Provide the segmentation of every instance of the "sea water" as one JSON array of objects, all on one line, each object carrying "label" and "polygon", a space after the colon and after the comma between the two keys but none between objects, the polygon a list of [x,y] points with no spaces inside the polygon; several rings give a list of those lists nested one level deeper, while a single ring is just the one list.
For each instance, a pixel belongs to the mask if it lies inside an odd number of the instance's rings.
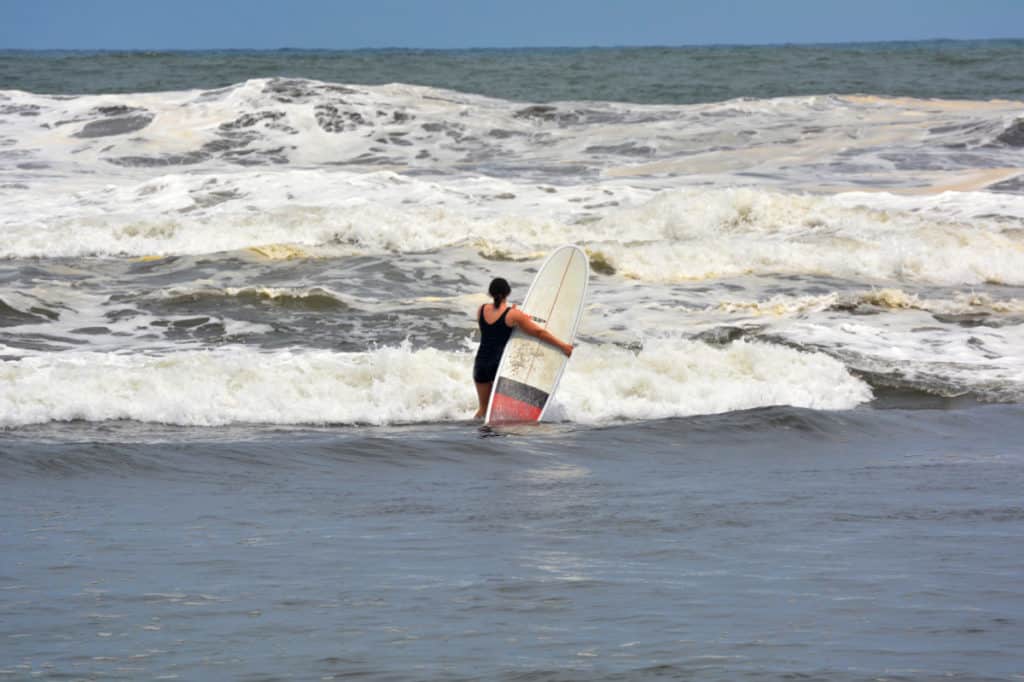
[{"label": "sea water", "polygon": [[[1024,449],[1020,443],[1024,393],[1024,46],[1021,41],[823,46],[538,50],[128,53],[0,52],[0,649],[0,674],[15,678],[178,679],[641,679],[645,678],[1018,679],[1023,675]],[[545,424],[493,431],[472,423],[475,314],[491,277],[505,276],[521,299],[547,251],[569,241],[586,249],[594,272],[576,349]]]}]

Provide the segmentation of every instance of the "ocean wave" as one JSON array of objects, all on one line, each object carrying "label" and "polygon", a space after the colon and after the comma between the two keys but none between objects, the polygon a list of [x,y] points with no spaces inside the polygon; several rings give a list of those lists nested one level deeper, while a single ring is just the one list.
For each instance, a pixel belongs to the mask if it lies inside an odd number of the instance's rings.
[{"label": "ocean wave", "polygon": [[597,353],[581,353],[567,374],[558,395],[562,413],[573,422],[599,423],[615,419],[652,419],[728,412],[774,405],[784,405],[826,410],[849,409],[872,398],[868,385],[850,375],[842,364],[822,354],[807,353],[780,346],[742,340],[718,347],[695,341],[656,339],[646,341],[639,352],[613,346],[604,347]]},{"label": "ocean wave", "polygon": [[458,173],[467,171],[494,177],[528,177],[556,183],[617,177],[666,188],[686,176],[700,183],[750,182],[750,178],[802,187],[906,187],[928,192],[951,173],[977,169],[1016,168],[1020,141],[1019,102],[947,102],[898,98],[816,96],[749,99],[675,106],[600,102],[556,102],[534,104],[398,83],[372,86],[277,78],[255,79],[212,90],[59,97],[4,90],[5,103],[0,112],[0,167],[20,171],[18,175],[91,174],[105,176],[149,177],[172,170],[209,172],[260,167],[311,167]]},{"label": "ocean wave", "polygon": [[249,287],[201,288],[174,288],[155,292],[149,296],[172,306],[178,305],[190,306],[198,302],[237,301],[248,304],[259,304],[289,309],[295,309],[319,312],[336,312],[350,307],[342,294],[323,287],[294,288],[250,286]]},{"label": "ocean wave", "polygon": [[804,349],[826,353],[874,385],[907,389],[948,397],[970,395],[983,401],[1016,402],[1024,400],[1024,369],[1020,349],[1024,347],[1024,321],[1018,314],[999,321],[984,306],[970,306],[970,299],[957,301],[924,301],[895,292],[879,292],[866,298],[866,306],[875,306],[869,301],[883,301],[897,310],[887,317],[864,316],[849,317],[840,313],[824,317],[791,319],[786,325],[773,327],[766,337]]},{"label": "ocean wave", "polygon": [[1024,147],[1024,118],[1018,118],[1009,124],[996,136],[995,141],[1002,144],[1012,147]]},{"label": "ocean wave", "polygon": [[908,212],[845,206],[834,198],[745,189],[701,191],[689,190],[665,191],[644,204],[615,212],[593,227],[593,238],[619,236],[615,243],[593,245],[619,274],[642,280],[665,281],[699,280],[748,274],[813,274],[872,280],[900,280],[950,284],[991,283],[1024,284],[1024,239],[1019,232],[1020,221],[1002,222],[982,217],[956,222]]},{"label": "ocean wave", "polygon": [[[597,272],[656,282],[699,280],[750,274],[820,274],[871,280],[919,281],[943,284],[1024,283],[1024,216],[1024,196],[999,200],[1003,213],[994,218],[991,201],[982,201],[973,216],[962,198],[958,217],[944,218],[931,198],[915,203],[881,194],[874,209],[864,196],[819,196],[754,189],[678,189],[655,192],[627,187],[573,186],[558,188],[475,177],[448,182],[423,180],[386,172],[363,174],[309,170],[280,173],[260,172],[216,178],[172,175],[137,184],[80,192],[44,203],[34,196],[0,207],[0,221],[7,237],[0,249],[2,257],[159,256],[246,250],[267,258],[298,258],[433,251],[458,246],[475,247],[484,257],[508,260],[534,259],[565,241],[586,245]],[[211,191],[219,194],[216,202],[203,205]]]},{"label": "ocean wave", "polygon": [[970,292],[959,292],[949,299],[928,298],[896,288],[883,288],[864,292],[838,300],[832,305],[842,308],[855,307],[863,305],[898,310],[909,310],[913,309],[936,313],[951,315],[980,314],[985,315],[1024,315],[1024,300],[1014,298],[998,299],[986,293]]},{"label": "ocean wave", "polygon": [[[0,425],[7,427],[67,420],[127,420],[182,425],[220,425],[234,423],[300,424],[382,424],[437,422],[467,419],[476,407],[471,380],[471,354],[412,348],[406,345],[356,353],[317,351],[280,351],[265,354],[245,348],[178,352],[162,356],[72,352],[34,356],[0,363]],[[774,405],[789,405],[818,409],[848,409],[871,398],[870,389],[828,356],[743,340],[722,348],[680,339],[654,339],[638,351],[611,346],[580,346],[567,372],[553,408],[553,417],[589,424],[707,414]]]},{"label": "ocean wave", "polygon": [[705,307],[702,312],[773,317],[786,317],[830,310],[868,313],[878,309],[891,311],[918,310],[942,315],[1005,316],[1012,320],[1024,313],[1024,300],[1015,298],[997,298],[988,293],[980,292],[957,292],[947,298],[930,298],[894,287],[852,292],[789,296],[779,295],[757,300],[725,299]]},{"label": "ocean wave", "polygon": [[[22,193],[0,207],[0,221],[8,237],[0,248],[1,257],[160,256],[199,254],[250,249],[255,255],[269,258],[421,251],[476,241],[520,252],[531,243],[548,246],[562,242],[569,232],[558,215],[573,213],[576,198],[601,191],[586,187],[555,195],[545,188],[483,178],[463,178],[450,183],[430,182],[385,171],[365,174],[338,171],[304,170],[273,173],[263,172],[215,176],[164,175],[145,182],[104,186],[54,195],[52,189]],[[581,237],[585,231],[578,228],[570,236]]]}]

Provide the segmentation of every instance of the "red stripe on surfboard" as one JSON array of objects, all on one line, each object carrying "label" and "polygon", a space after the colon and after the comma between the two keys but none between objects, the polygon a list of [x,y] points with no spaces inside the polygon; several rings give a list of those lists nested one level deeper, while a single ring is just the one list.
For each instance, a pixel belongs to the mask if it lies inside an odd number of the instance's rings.
[{"label": "red stripe on surfboard", "polygon": [[495,393],[492,400],[489,423],[533,422],[539,419],[542,411],[540,407],[515,399],[503,394]]}]

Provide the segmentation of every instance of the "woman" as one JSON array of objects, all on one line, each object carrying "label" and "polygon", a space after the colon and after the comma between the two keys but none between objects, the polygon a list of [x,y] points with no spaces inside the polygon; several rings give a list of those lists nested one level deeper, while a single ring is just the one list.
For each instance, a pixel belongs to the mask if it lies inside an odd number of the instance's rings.
[{"label": "woman", "polygon": [[494,379],[496,375],[505,346],[514,328],[518,327],[524,332],[559,348],[568,356],[572,356],[573,346],[562,341],[540,326],[527,314],[506,302],[511,288],[504,278],[494,278],[489,287],[489,293],[494,302],[482,305],[478,312],[478,320],[481,332],[481,340],[474,364],[474,378],[478,395],[479,408],[474,418],[483,418],[486,413]]}]

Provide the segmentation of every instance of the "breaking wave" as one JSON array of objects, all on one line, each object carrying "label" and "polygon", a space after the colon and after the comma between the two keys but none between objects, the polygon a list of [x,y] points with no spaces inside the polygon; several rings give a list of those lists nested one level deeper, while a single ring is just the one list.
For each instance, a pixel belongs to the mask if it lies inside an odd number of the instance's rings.
[{"label": "breaking wave", "polygon": [[[280,351],[266,354],[239,347],[214,351],[184,351],[162,356],[69,352],[24,358],[0,363],[0,424],[6,427],[69,420],[126,420],[181,425],[220,425],[232,423],[298,424],[387,424],[449,421],[469,418],[476,406],[471,379],[471,354],[402,346],[355,353],[320,351]],[[774,405],[789,405],[818,409],[847,409],[872,398],[870,389],[828,356],[743,340],[719,349],[696,341],[664,339],[650,341],[639,351],[610,346],[581,346],[558,393],[553,417],[593,424],[621,420],[642,420],[722,412]]]},{"label": "breaking wave", "polygon": [[[83,192],[50,201],[12,201],[0,214],[7,238],[0,248],[3,257],[162,256],[246,250],[265,258],[301,258],[428,251],[468,245],[489,258],[534,258],[560,243],[575,242],[587,246],[598,272],[657,282],[700,280],[749,274],[820,274],[870,280],[925,282],[943,284],[1024,284],[1024,219],[1009,215],[997,220],[989,213],[952,220],[909,208],[867,208],[845,199],[750,189],[681,189],[652,192],[628,187],[607,189],[583,185],[555,189],[480,178],[455,185],[421,180],[386,172],[363,174],[321,171],[291,171],[277,174],[255,173],[222,178],[164,176],[141,184]],[[1024,196],[1003,210],[1024,213]],[[220,193],[217,203],[202,205],[211,192]],[[587,204],[604,198],[614,205]]]}]

